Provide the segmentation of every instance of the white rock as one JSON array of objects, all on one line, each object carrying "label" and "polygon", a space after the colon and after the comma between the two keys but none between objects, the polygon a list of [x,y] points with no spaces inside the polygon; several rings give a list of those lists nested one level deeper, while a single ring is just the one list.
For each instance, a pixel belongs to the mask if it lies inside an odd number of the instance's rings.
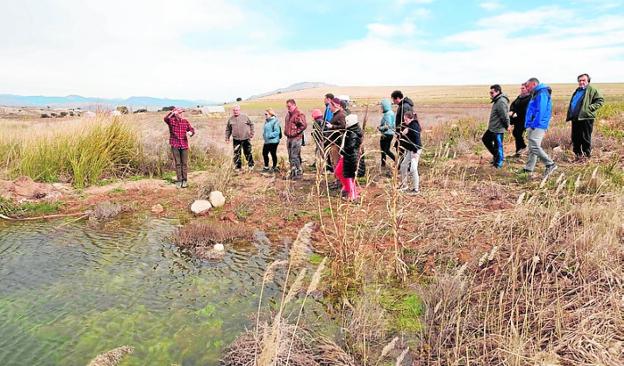
[{"label": "white rock", "polygon": [[213,250],[216,252],[223,252],[224,250],[224,245],[220,243],[218,243],[213,246]]},{"label": "white rock", "polygon": [[224,206],[226,200],[225,199],[224,195],[219,191],[212,191],[209,196],[209,200],[213,207],[215,207],[215,208]]},{"label": "white rock", "polygon": [[201,214],[205,213],[211,209],[212,207],[211,203],[207,200],[197,200],[192,203],[192,204],[190,208],[193,213],[198,215]]},{"label": "white rock", "polygon": [[557,146],[553,148],[553,152],[558,154],[563,152],[563,149],[559,146]]},{"label": "white rock", "polygon": [[163,212],[164,212],[164,208],[161,204],[157,204],[153,206],[152,205],[151,211],[152,213],[159,214]]}]

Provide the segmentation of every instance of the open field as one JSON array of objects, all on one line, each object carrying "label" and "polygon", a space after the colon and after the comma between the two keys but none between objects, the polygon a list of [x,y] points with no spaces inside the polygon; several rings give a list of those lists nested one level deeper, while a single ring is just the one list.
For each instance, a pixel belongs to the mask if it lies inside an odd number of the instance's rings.
[{"label": "open field", "polygon": [[[230,162],[230,147],[223,142],[225,118],[188,115],[198,134],[191,139],[191,188],[177,191],[163,181],[172,176],[162,112],[120,117],[117,122],[103,116],[93,119],[0,121],[0,167],[5,180],[27,173],[26,167],[48,167],[49,156],[67,156],[70,163],[90,150],[74,148],[96,131],[109,131],[126,143],[105,145],[116,152],[94,181],[78,181],[72,165],[60,160],[44,181],[64,183],[65,189],[52,210],[58,213],[80,213],[105,200],[129,206],[133,213],[177,218],[186,225],[185,234],[192,237],[194,224],[225,237],[224,224],[240,228],[231,237],[260,227],[275,244],[285,237],[301,237],[291,246],[282,295],[260,301],[253,331],[230,348],[229,356],[256,352],[262,361],[282,356],[268,351],[286,349],[291,341],[304,346],[308,332],[322,335],[323,324],[299,321],[306,299],[318,292],[326,309],[341,325],[333,341],[354,360],[344,365],[622,365],[624,359],[624,116],[624,84],[597,84],[608,100],[595,125],[593,159],[587,164],[574,164],[568,129],[562,118],[573,85],[555,85],[554,119],[543,145],[561,168],[547,181],[518,172],[526,158],[508,158],[502,170],[494,170],[489,164],[490,157],[481,142],[490,107],[486,87],[404,87],[403,92],[414,100],[423,125],[424,152],[420,164],[422,194],[412,197],[399,193],[396,172],[379,169],[379,136],[373,129],[381,118],[377,107],[370,107],[364,146],[368,171],[358,182],[363,196],[359,204],[344,203],[327,185],[333,178],[312,168],[313,146],[304,147],[305,179],[295,182],[283,179],[283,174],[233,173]],[[320,104],[325,90],[309,90],[240,104],[256,122],[256,136],[253,141],[257,168],[260,164],[260,113],[265,106],[274,106],[282,118],[285,98],[295,97],[306,112]],[[225,192],[227,205],[200,218],[188,214],[188,203],[214,189]],[[310,260],[316,267],[327,256],[322,278],[291,266],[303,241],[315,252]],[[331,92],[376,102],[396,88],[334,88]],[[36,211],[15,204],[7,210],[26,216]],[[278,149],[283,173],[287,163],[284,140]],[[510,135],[505,138],[506,153],[511,154],[513,143]],[[162,213],[148,212],[156,202],[165,207]],[[362,118],[365,109],[360,105],[352,110]],[[31,171],[32,177],[41,180],[40,169]],[[298,326],[304,329],[301,340],[295,337]],[[513,100],[515,88],[503,87]]]}]

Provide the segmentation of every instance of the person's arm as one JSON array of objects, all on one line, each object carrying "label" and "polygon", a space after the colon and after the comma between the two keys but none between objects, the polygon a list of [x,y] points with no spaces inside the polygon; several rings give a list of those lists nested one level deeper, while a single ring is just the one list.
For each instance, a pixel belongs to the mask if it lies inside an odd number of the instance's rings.
[{"label": "person's arm", "polygon": [[232,132],[231,118],[229,119],[228,120],[226,125],[225,136],[225,141],[228,142],[229,142]]},{"label": "person's arm", "polygon": [[500,115],[503,121],[503,126],[504,124],[505,129],[509,129],[510,125],[510,120],[508,104],[504,101],[501,105]]},{"label": "person's arm", "polygon": [[186,120],[187,126],[187,132],[191,132],[191,136],[194,136],[195,132],[195,130],[192,126],[188,120]]},{"label": "person's arm", "polygon": [[171,122],[171,118],[173,113],[174,112],[170,111],[165,115],[164,120],[164,122],[168,124],[172,123]]},{"label": "person's arm", "polygon": [[307,124],[306,119],[304,114],[300,114],[298,119],[297,117],[298,122],[298,130],[297,134],[305,133],[303,132],[307,129]]},{"label": "person's arm", "polygon": [[603,106],[604,102],[604,99],[598,90],[595,90],[595,94],[593,99],[592,99],[591,103],[588,108],[591,112],[595,112],[596,111]]},{"label": "person's arm", "polygon": [[572,104],[574,97],[576,93],[576,90],[572,95],[571,99],[570,97],[570,101],[568,104],[568,109],[566,115],[566,120],[565,122],[571,121],[572,118],[571,115],[573,111],[572,110]]},{"label": "person's arm", "polygon": [[248,116],[247,119],[247,124],[249,125],[250,131],[250,139],[253,139],[254,135],[254,124]]},{"label": "person's arm", "polygon": [[538,127],[543,116],[547,106],[547,100],[548,98],[545,91],[540,91],[536,97],[536,103],[538,107],[534,109],[533,114],[531,119],[533,122],[533,128]]}]

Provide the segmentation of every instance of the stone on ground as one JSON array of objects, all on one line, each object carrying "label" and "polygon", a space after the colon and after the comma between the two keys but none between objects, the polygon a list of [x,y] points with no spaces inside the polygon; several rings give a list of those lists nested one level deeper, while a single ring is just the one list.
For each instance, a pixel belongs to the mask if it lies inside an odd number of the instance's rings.
[{"label": "stone on ground", "polygon": [[192,210],[190,211],[197,215],[203,214],[209,211],[212,207],[211,203],[207,200],[195,200],[191,205],[190,209]]},{"label": "stone on ground", "polygon": [[209,200],[213,207],[217,208],[220,207],[224,206],[225,202],[225,198],[221,191],[212,191],[209,196]]}]

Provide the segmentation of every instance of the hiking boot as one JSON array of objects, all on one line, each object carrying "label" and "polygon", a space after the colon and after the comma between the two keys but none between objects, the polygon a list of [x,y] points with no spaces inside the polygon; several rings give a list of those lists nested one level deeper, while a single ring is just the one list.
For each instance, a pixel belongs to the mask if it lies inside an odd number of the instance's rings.
[{"label": "hiking boot", "polygon": [[547,166],[544,172],[544,179],[548,178],[558,167],[556,164],[552,164],[548,166]]},{"label": "hiking boot", "polygon": [[181,183],[180,187],[183,188],[188,188],[188,184],[186,180],[183,180]]},{"label": "hiking boot", "polygon": [[264,166],[262,169],[262,172],[270,172],[270,168],[268,166]]}]

